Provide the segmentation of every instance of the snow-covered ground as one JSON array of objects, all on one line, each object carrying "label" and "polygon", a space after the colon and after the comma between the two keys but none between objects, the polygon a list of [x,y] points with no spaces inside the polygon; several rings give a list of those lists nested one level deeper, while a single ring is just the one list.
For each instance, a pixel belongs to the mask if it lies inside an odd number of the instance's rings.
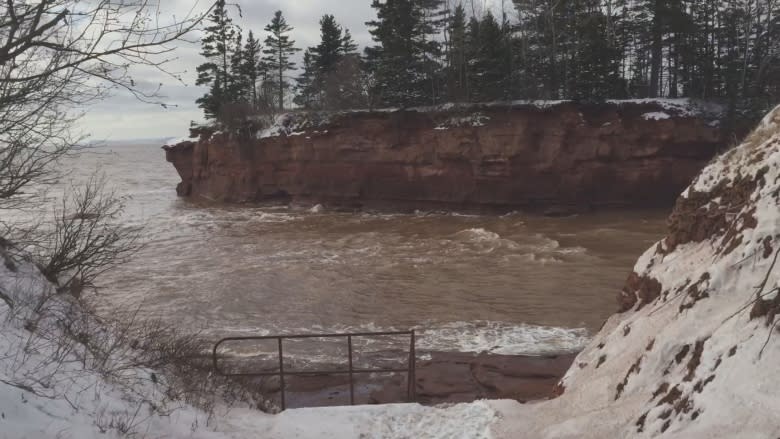
[{"label": "snow-covered ground", "polygon": [[[275,416],[244,408],[228,410],[218,406],[212,416],[186,404],[166,400],[154,371],[131,367],[109,374],[82,361],[81,345],[62,335],[62,316],[73,311],[70,301],[60,296],[40,309],[38,299],[53,288],[30,262],[0,256],[0,291],[7,300],[0,301],[0,438],[69,438],[118,437],[123,429],[136,433],[136,437],[251,438],[602,438],[644,437],[715,438],[769,438],[780,437],[780,383],[775,372],[780,361],[780,334],[775,327],[775,315],[780,313],[780,150],[780,106],[769,114],[743,145],[723,155],[706,168],[681,198],[670,220],[670,234],[640,257],[620,299],[625,311],[610,318],[577,359],[562,383],[564,394],[555,400],[523,405],[509,401],[478,402],[439,408],[423,407],[415,404],[290,410]],[[108,358],[109,365],[121,361],[117,358]]]}]

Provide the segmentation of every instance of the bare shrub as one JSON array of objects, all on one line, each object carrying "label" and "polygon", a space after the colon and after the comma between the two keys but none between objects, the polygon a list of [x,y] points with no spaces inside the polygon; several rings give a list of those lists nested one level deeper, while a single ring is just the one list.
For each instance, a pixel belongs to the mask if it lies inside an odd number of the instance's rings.
[{"label": "bare shrub", "polygon": [[43,234],[38,251],[38,263],[43,274],[50,280],[77,297],[84,288],[93,287],[96,277],[126,260],[140,248],[140,231],[123,226],[118,220],[124,208],[125,200],[114,193],[106,190],[105,178],[93,176],[83,187],[75,187],[63,198],[61,207],[55,210],[54,219],[51,230]]},{"label": "bare shrub", "polygon": [[158,96],[159,87],[143,88],[138,84],[149,84],[134,80],[130,69],[141,67],[159,71],[177,79],[177,75],[165,69],[172,58],[166,55],[174,49],[167,44],[181,39],[198,25],[209,11],[199,14],[191,13],[180,19],[165,20],[157,3],[140,0],[98,0],[87,2],[76,0],[40,0],[35,2],[21,1],[7,1],[0,9],[0,137],[0,210],[28,204],[30,186],[53,183],[60,174],[54,165],[58,160],[78,148],[84,136],[72,128],[81,115],[72,108],[92,103],[106,96],[114,89],[126,90],[142,101],[163,105]]}]

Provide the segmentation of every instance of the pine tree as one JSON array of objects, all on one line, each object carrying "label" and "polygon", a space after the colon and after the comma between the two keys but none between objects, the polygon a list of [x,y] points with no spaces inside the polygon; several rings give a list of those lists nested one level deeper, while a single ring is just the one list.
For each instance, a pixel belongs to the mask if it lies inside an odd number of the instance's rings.
[{"label": "pine tree", "polygon": [[294,99],[294,103],[306,109],[314,109],[318,102],[317,95],[318,93],[315,87],[315,81],[317,77],[317,68],[313,61],[313,57],[311,49],[307,49],[304,53],[303,64],[303,72],[296,80],[297,95]]},{"label": "pine tree", "polygon": [[567,95],[572,98],[581,100],[598,101],[620,96],[623,89],[620,76],[620,65],[623,49],[618,46],[618,41],[612,33],[610,27],[617,22],[618,17],[610,14],[610,10],[602,7],[601,1],[596,0],[579,0],[577,7],[570,10],[574,15],[570,32],[573,42],[569,59],[573,67],[567,87]]},{"label": "pine tree", "polygon": [[359,108],[365,104],[365,97],[363,88],[364,78],[363,63],[361,57],[357,52],[358,46],[354,41],[349,30],[345,28],[341,46],[341,55],[334,68],[328,75],[326,94],[328,104],[337,109]]},{"label": "pine tree", "polygon": [[437,104],[442,94],[442,84],[446,81],[443,77],[445,73],[442,67],[443,55],[442,47],[438,37],[446,25],[447,10],[443,8],[444,0],[417,0],[414,4],[418,14],[421,18],[417,32],[420,39],[419,45],[422,58],[422,63],[427,75],[425,104]]},{"label": "pine tree", "polygon": [[286,23],[281,11],[277,11],[270,24],[265,27],[265,31],[269,33],[265,41],[265,48],[263,52],[266,56],[263,58],[269,70],[275,72],[275,79],[274,84],[278,97],[278,105],[280,110],[284,109],[285,92],[290,86],[285,77],[286,72],[295,68],[296,64],[290,60],[291,55],[301,50],[294,46],[294,42],[287,34],[294,29]]},{"label": "pine tree", "polygon": [[196,85],[209,85],[210,89],[207,94],[197,100],[199,107],[203,109],[207,119],[217,119],[222,105],[226,102],[231,102],[231,89],[233,78],[230,67],[233,46],[236,36],[236,30],[227,12],[225,0],[217,0],[213,10],[208,19],[209,24],[204,31],[206,35],[202,40],[202,48],[201,55],[206,58],[206,62],[197,67],[198,76]]},{"label": "pine tree", "polygon": [[358,47],[353,38],[349,30],[345,28],[341,46],[342,50],[342,54],[347,55],[353,55],[357,53]]},{"label": "pine tree", "polygon": [[472,65],[470,69],[472,89],[472,99],[479,101],[488,101],[499,100],[508,98],[509,80],[511,75],[509,61],[507,53],[505,30],[489,10],[483,17],[481,21],[471,20],[470,27],[472,35],[471,61]]},{"label": "pine tree", "polygon": [[440,47],[435,35],[443,23],[440,8],[442,0],[374,0],[372,6],[377,12],[377,20],[368,22],[369,31],[377,45],[366,49],[366,61],[369,71],[374,77],[375,87],[374,94],[380,96],[383,104],[406,106],[430,103],[438,98],[436,83],[440,68],[438,61],[440,54]]},{"label": "pine tree", "polygon": [[258,84],[264,74],[263,70],[266,66],[261,62],[262,45],[255,37],[251,30],[248,35],[247,41],[243,49],[241,64],[240,68],[241,74],[244,78],[247,89],[248,99],[254,110],[260,109],[261,105]]},{"label": "pine tree", "polygon": [[244,55],[243,48],[243,35],[239,30],[233,45],[230,64],[230,74],[232,78],[229,91],[230,103],[249,103],[249,80],[243,72]]},{"label": "pine tree", "polygon": [[447,93],[449,101],[458,102],[468,100],[468,92],[467,77],[468,73],[466,13],[462,4],[457,5],[447,26],[449,38],[447,50]]},{"label": "pine tree", "polygon": [[341,27],[337,24],[333,15],[324,15],[320,21],[321,33],[321,39],[319,44],[311,50],[314,62],[322,75],[330,72],[343,54],[344,46],[343,32]]},{"label": "pine tree", "polygon": [[543,0],[513,0],[520,19],[518,27],[523,31],[519,45],[521,49],[520,59],[517,64],[523,69],[518,76],[524,92],[524,97],[539,99],[561,99],[565,93],[565,87],[568,65],[565,52],[568,43],[564,27],[567,23],[565,16],[569,5],[559,1]]},{"label": "pine tree", "polygon": [[362,108],[367,102],[364,86],[366,79],[361,58],[357,53],[351,53],[342,57],[331,74],[331,78],[327,83],[326,95],[329,99],[328,104],[331,108],[338,109]]},{"label": "pine tree", "polygon": [[357,47],[348,30],[344,30],[336,21],[334,16],[325,14],[320,21],[321,33],[320,44],[307,50],[304,57],[304,70],[297,80],[298,95],[295,102],[307,108],[338,109],[361,104],[362,96],[359,87],[361,71],[359,57],[356,53]]}]

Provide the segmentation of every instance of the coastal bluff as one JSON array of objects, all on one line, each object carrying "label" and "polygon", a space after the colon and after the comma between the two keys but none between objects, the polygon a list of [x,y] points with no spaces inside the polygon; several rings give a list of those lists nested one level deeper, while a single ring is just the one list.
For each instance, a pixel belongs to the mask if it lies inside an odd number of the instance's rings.
[{"label": "coastal bluff", "polygon": [[341,112],[324,116],[297,112],[277,117],[275,125],[258,134],[241,138],[218,132],[165,147],[167,160],[174,165],[182,180],[177,189],[179,196],[229,203],[266,202],[270,201],[316,203],[348,208],[508,210],[517,209],[541,210],[550,213],[617,207],[669,207],[697,173],[726,146],[726,137],[720,128],[718,111],[686,100],[642,100],[592,104],[568,102],[521,102],[474,105],[449,105],[415,109]]}]

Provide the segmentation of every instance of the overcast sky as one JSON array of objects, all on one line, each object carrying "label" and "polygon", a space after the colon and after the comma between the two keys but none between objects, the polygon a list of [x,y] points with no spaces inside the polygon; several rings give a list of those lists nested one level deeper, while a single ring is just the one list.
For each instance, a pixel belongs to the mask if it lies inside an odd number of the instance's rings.
[{"label": "overcast sky", "polygon": [[[176,60],[168,64],[168,70],[182,73],[183,84],[158,72],[137,71],[135,76],[136,82],[154,88],[156,84],[163,83],[161,94],[166,97],[162,100],[170,105],[167,109],[160,106],[142,103],[128,93],[119,93],[103,102],[88,108],[80,126],[96,140],[111,140],[180,137],[187,135],[190,121],[202,119],[201,112],[194,101],[204,93],[205,89],[195,86],[195,68],[202,62],[199,43],[180,42],[177,47]],[[262,41],[265,37],[264,28],[276,10],[282,10],[289,24],[295,28],[291,35],[300,49],[316,45],[319,39],[319,18],[326,13],[333,14],[338,22],[349,29],[361,49],[373,43],[364,22],[374,19],[376,15],[370,5],[372,0],[237,0],[241,4],[242,18],[235,7],[230,10],[233,20],[246,32],[251,29]],[[210,0],[160,0],[163,5],[163,13],[181,16],[193,8],[193,4],[198,3],[205,9]],[[500,2],[500,0],[477,0],[477,3],[490,2]],[[200,35],[194,34],[191,39],[198,40]]]}]

